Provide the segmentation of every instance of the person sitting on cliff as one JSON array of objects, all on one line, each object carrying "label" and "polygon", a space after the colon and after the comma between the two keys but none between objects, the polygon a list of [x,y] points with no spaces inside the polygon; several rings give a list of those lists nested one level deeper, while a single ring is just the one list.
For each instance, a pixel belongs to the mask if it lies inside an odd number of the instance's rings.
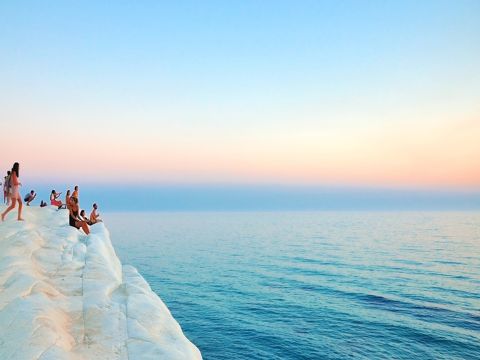
[{"label": "person sitting on cliff", "polygon": [[26,206],[30,206],[30,204],[35,198],[37,194],[36,194],[34,190],[32,190],[24,197],[24,201],[26,204]]},{"label": "person sitting on cliff", "polygon": [[79,189],[77,184],[74,188],[74,190],[71,196],[72,197],[77,199],[78,201],[79,199]]},{"label": "person sitting on cliff", "polygon": [[92,225],[99,222],[103,222],[102,221],[100,218],[100,214],[98,213],[97,212],[98,207],[96,203],[95,204],[94,202],[92,211],[90,214],[90,222]]},{"label": "person sitting on cliff", "polygon": [[82,228],[84,232],[88,235],[90,232],[88,224],[83,220],[79,217],[79,212],[78,199],[73,197],[70,198],[69,213],[69,225],[78,229]]},{"label": "person sitting on cliff", "polygon": [[88,225],[92,225],[91,221],[86,217],[85,209],[84,211],[83,208],[80,212],[80,218],[88,224]]},{"label": "person sitting on cliff", "polygon": [[62,204],[61,200],[58,200],[62,192],[58,193],[54,190],[52,190],[50,197],[50,201],[52,206],[55,206],[60,209],[61,208],[63,204]]}]

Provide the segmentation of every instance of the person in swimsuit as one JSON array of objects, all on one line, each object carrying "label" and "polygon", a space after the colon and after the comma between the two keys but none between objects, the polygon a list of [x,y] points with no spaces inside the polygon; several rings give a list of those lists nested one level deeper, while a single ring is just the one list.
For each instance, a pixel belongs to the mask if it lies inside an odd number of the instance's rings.
[{"label": "person in swimsuit", "polygon": [[1,215],[1,220],[4,221],[6,215],[12,210],[16,207],[17,201],[19,205],[18,210],[18,216],[17,218],[19,222],[25,220],[21,217],[23,205],[21,196],[20,195],[19,188],[21,184],[19,180],[19,164],[17,161],[12,168],[10,182],[11,186],[11,190],[9,194],[9,199],[10,197],[11,204]]},{"label": "person in swimsuit", "polygon": [[77,198],[75,199],[79,200],[79,191],[78,186],[77,184],[74,188],[74,190],[71,196],[74,198]]},{"label": "person in swimsuit", "polygon": [[57,194],[55,190],[52,190],[50,197],[50,201],[52,206],[55,206],[59,208],[63,205],[62,204],[61,200],[58,200],[61,194],[61,192]]},{"label": "person in swimsuit", "polygon": [[84,211],[83,208],[80,212],[80,218],[88,224],[88,225],[92,225],[91,221],[86,217],[85,209]]},{"label": "person in swimsuit", "polygon": [[72,197],[70,201],[69,212],[69,225],[78,229],[82,228],[84,232],[88,235],[90,232],[88,224],[79,217],[79,211],[78,200],[79,199]]}]

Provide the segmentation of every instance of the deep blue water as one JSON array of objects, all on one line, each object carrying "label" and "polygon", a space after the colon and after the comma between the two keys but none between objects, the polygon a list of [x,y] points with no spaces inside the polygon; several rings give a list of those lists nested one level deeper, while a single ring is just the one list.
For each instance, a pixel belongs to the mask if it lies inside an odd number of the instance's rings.
[{"label": "deep blue water", "polygon": [[104,216],[118,254],[123,262],[135,265],[168,306],[190,340],[197,345],[206,359],[480,359],[480,213],[470,212],[449,213],[443,212],[296,212],[160,213],[109,213]]}]

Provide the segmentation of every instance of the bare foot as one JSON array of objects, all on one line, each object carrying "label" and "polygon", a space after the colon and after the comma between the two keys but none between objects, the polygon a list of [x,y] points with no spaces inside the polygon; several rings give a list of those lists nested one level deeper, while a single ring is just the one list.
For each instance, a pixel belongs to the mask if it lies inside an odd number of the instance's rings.
[{"label": "bare foot", "polygon": [[2,222],[3,222],[5,218],[5,214],[2,214],[1,217]]},{"label": "bare foot", "polygon": [[24,221],[24,219],[22,218],[18,218],[18,221]]}]

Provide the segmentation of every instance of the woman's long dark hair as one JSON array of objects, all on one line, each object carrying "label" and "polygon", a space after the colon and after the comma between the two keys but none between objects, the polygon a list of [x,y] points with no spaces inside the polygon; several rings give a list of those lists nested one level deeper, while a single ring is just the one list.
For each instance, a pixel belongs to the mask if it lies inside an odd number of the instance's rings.
[{"label": "woman's long dark hair", "polygon": [[17,162],[15,162],[12,168],[12,172],[15,172],[17,177],[19,177],[19,163]]}]

